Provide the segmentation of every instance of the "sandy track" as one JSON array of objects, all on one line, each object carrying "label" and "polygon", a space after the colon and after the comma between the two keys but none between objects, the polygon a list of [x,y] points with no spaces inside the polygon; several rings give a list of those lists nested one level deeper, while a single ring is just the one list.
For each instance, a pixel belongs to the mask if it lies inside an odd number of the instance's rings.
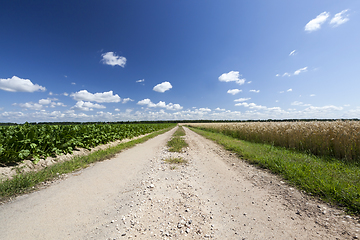
[{"label": "sandy track", "polygon": [[[184,153],[168,153],[165,146],[175,129],[143,143],[120,153],[113,159],[96,164],[91,167],[70,175],[64,180],[58,182],[43,190],[20,197],[12,202],[0,206],[0,239],[126,239],[130,238],[145,239],[319,239],[355,239],[359,226],[355,219],[288,186],[277,177],[265,171],[249,165],[210,141],[186,129],[186,140],[190,145]],[[180,156],[188,160],[188,164],[174,168],[162,160],[172,156]]]}]

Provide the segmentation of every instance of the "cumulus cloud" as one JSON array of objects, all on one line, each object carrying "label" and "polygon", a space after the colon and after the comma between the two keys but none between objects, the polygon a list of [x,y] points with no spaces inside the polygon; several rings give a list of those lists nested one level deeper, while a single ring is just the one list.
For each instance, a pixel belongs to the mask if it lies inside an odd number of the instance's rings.
[{"label": "cumulus cloud", "polygon": [[235,99],[234,102],[242,102],[250,100],[252,98],[238,98],[240,99]]},{"label": "cumulus cloud", "polygon": [[310,97],[312,97],[317,96],[315,94],[311,94]]},{"label": "cumulus cloud", "polygon": [[153,89],[154,91],[163,93],[164,92],[172,88],[172,86],[169,82],[165,81],[166,82],[163,82],[159,84],[156,85]]},{"label": "cumulus cloud", "polygon": [[1,79],[0,77],[0,89],[11,92],[27,92],[44,91],[47,89],[37,84],[33,84],[29,79],[22,79],[16,76],[11,77],[13,78]]},{"label": "cumulus cloud", "polygon": [[41,110],[45,107],[46,108],[50,107],[49,106],[53,108],[57,106],[61,106],[65,107],[67,106],[60,102],[55,102],[59,100],[55,98],[52,98],[54,99],[49,98],[45,99],[40,99],[38,102],[38,103],[29,102],[25,103],[17,103],[11,104],[15,106],[20,106],[21,108],[35,110]]},{"label": "cumulus cloud", "polygon": [[292,92],[293,90],[291,88],[286,91],[288,92]]},{"label": "cumulus cloud", "polygon": [[116,102],[120,102],[121,98],[118,95],[118,94],[113,95],[113,91],[111,91],[100,93],[96,93],[94,94],[90,93],[86,90],[81,90],[81,91],[74,93],[73,93],[70,95],[74,100],[81,101],[97,102],[102,103]]},{"label": "cumulus cloud", "polygon": [[130,101],[135,101],[129,98],[124,98],[122,101],[123,105],[124,104]]},{"label": "cumulus cloud", "polygon": [[51,103],[52,101],[53,100],[48,98],[46,99],[41,99],[39,100],[39,104],[43,105],[47,105]]},{"label": "cumulus cloud", "polygon": [[305,31],[310,32],[312,32],[320,29],[322,24],[327,20],[330,15],[328,12],[324,12],[320,14],[315,18],[311,20],[307,23],[305,27]]},{"label": "cumulus cloud", "polygon": [[207,108],[199,108],[198,110],[202,112],[211,112],[211,109]]},{"label": "cumulus cloud", "polygon": [[226,92],[233,95],[240,93],[238,92],[242,92],[242,90],[236,89],[231,89]]},{"label": "cumulus cloud", "polygon": [[140,83],[141,83],[145,81],[145,79],[140,79],[142,80],[138,80],[135,82]]},{"label": "cumulus cloud", "polygon": [[218,77],[219,81],[226,82],[231,82],[233,81],[240,85],[244,84],[245,83],[245,79],[240,79],[239,77],[241,76],[238,71],[231,71],[228,73],[223,73],[219,78]]},{"label": "cumulus cloud", "polygon": [[16,104],[16,103],[12,105],[18,105],[22,108],[34,110],[40,110],[44,107],[42,106],[44,105],[37,103],[27,102],[29,103],[22,103]]},{"label": "cumulus cloud", "polygon": [[218,107],[219,108],[214,109],[217,111],[226,111],[226,109],[222,109]]},{"label": "cumulus cloud", "polygon": [[242,103],[238,103],[234,105],[237,106],[243,106],[247,108],[259,110],[263,110],[268,109],[266,106],[258,105],[254,103],[240,102]]},{"label": "cumulus cloud", "polygon": [[291,105],[298,106],[311,106],[311,104],[304,104],[303,102],[297,101],[295,101],[291,103]]},{"label": "cumulus cloud", "polygon": [[296,55],[296,50],[292,50],[294,51],[290,52],[289,56],[293,56]]},{"label": "cumulus cloud", "polygon": [[285,77],[285,76],[289,77],[292,76],[288,73],[286,72],[281,76]]},{"label": "cumulus cloud", "polygon": [[347,10],[344,10],[339,13],[335,14],[335,16],[331,19],[330,24],[334,27],[336,27],[347,22],[349,20],[348,15],[349,17],[348,13],[346,16],[345,13],[350,9],[345,9]]},{"label": "cumulus cloud", "polygon": [[75,106],[71,107],[72,110],[89,111],[93,111],[94,108],[101,109],[107,108],[104,105],[96,104],[90,102],[78,101]]},{"label": "cumulus cloud", "polygon": [[183,107],[178,104],[174,104],[172,103],[166,104],[165,102],[161,101],[160,101],[156,104],[150,101],[152,100],[149,99],[143,99],[136,104],[141,105],[147,105],[147,107],[154,108],[164,108],[168,110],[181,110]]},{"label": "cumulus cloud", "polygon": [[304,67],[304,68],[299,69],[294,72],[294,75],[298,75],[303,72],[306,72],[308,67]]},{"label": "cumulus cloud", "polygon": [[117,66],[124,67],[126,63],[126,58],[122,56],[117,56],[112,52],[109,52],[102,54],[103,59],[101,60],[103,63],[104,64],[114,66],[119,65]]},{"label": "cumulus cloud", "polygon": [[261,91],[259,90],[249,90],[249,92],[259,93]]}]

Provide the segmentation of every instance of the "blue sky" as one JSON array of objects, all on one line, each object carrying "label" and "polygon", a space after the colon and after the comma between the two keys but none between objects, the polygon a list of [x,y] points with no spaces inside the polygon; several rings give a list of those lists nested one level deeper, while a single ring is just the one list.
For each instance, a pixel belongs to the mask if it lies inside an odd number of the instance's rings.
[{"label": "blue sky", "polygon": [[360,118],[360,14],[360,0],[291,1],[279,0],[260,1],[224,0],[184,0],[180,1],[158,0],[147,1],[143,0],[61,1],[38,0],[28,1],[0,1],[0,122],[95,121],[175,120],[194,119],[264,119],[315,118]]}]

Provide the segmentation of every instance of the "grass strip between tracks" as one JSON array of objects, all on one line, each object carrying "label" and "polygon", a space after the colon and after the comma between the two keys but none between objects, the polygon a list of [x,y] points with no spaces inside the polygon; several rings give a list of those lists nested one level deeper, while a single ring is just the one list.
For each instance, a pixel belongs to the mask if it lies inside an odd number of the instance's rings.
[{"label": "grass strip between tracks", "polygon": [[181,152],[184,147],[188,147],[188,145],[182,137],[183,136],[185,136],[185,132],[183,128],[180,125],[173,135],[171,140],[167,143],[168,147],[170,147],[168,151],[173,152]]},{"label": "grass strip between tracks", "polygon": [[166,132],[175,127],[175,123],[174,126],[157,131],[138,139],[132,140],[128,142],[122,143],[116,146],[108,148],[104,150],[99,150],[84,156],[79,156],[75,157],[68,161],[57,163],[38,171],[34,172],[20,173],[16,175],[11,179],[0,181],[0,201],[3,201],[11,197],[21,194],[27,193],[35,190],[39,188],[39,184],[43,182],[50,181],[58,178],[62,174],[70,173],[74,171],[82,169],[88,167],[92,163],[109,159],[113,157],[118,153],[125,149],[130,148],[140,143],[142,143],[150,139]]},{"label": "grass strip between tracks", "polygon": [[298,187],[311,195],[320,197],[323,200],[345,208],[350,213],[360,215],[360,166],[343,162],[334,158],[318,157],[308,154],[266,144],[252,143],[226,136],[222,134],[205,131],[194,128],[190,129],[213,141],[238,154],[239,157],[251,163],[270,170],[274,173],[281,175],[290,184]]}]

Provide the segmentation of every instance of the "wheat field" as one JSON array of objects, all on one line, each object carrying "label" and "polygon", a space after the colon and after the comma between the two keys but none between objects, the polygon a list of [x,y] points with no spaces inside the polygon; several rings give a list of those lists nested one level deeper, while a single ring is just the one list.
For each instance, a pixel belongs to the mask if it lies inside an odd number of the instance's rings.
[{"label": "wheat field", "polygon": [[297,122],[249,122],[227,123],[192,123],[187,125],[194,127],[222,133],[235,138],[252,142],[271,144],[275,146],[279,146],[306,152],[316,155],[334,157],[349,162],[360,162],[360,121],[317,121],[305,122],[301,121]]}]

